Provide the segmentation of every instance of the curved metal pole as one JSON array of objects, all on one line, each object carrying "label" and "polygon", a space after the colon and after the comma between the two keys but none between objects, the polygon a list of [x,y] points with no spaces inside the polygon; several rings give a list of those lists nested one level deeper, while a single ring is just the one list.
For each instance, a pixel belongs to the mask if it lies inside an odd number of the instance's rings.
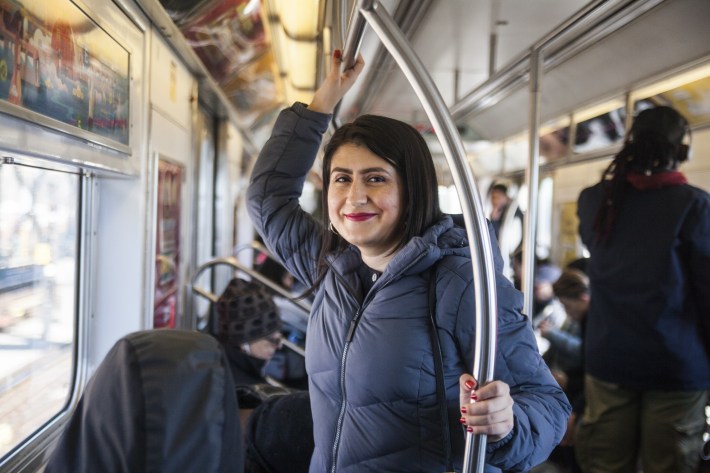
[{"label": "curved metal pole", "polygon": [[528,208],[524,218],[523,253],[522,268],[523,272],[521,286],[524,296],[523,312],[528,316],[528,320],[532,323],[533,311],[535,249],[538,207],[539,181],[539,131],[541,91],[540,87],[542,66],[542,56],[540,48],[533,48],[530,55],[530,87],[529,110],[529,160],[525,173],[525,180],[528,190]]},{"label": "curved metal pole", "polygon": [[216,265],[227,265],[248,275],[266,286],[274,292],[289,300],[297,307],[308,316],[310,313],[310,306],[301,300],[292,298],[291,294],[286,290],[258,272],[246,266],[233,257],[224,257],[211,260],[201,265],[197,270],[191,281],[191,287],[194,292],[216,303],[218,298],[217,296],[197,286],[196,281],[204,270]]},{"label": "curved metal pole", "polygon": [[[466,153],[458,131],[439,92],[427,71],[394,21],[378,2],[372,1],[369,9],[362,8],[360,12],[396,61],[415,91],[439,137],[459,194],[468,237],[472,251],[472,265],[474,284],[476,333],[473,374],[481,385],[491,382],[493,377],[497,332],[497,307],[493,256],[491,242],[481,200],[471,171],[465,160]],[[477,472],[482,472],[485,464],[485,454],[486,436],[468,433],[464,461],[464,472],[470,472],[472,467]]]}]

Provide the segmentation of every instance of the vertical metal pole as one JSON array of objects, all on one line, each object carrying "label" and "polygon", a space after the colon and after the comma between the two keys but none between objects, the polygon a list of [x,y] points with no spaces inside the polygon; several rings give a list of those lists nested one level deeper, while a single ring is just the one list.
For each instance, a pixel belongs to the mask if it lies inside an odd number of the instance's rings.
[{"label": "vertical metal pole", "polygon": [[[475,304],[475,319],[476,325],[474,362],[473,373],[481,386],[493,380],[497,333],[497,306],[493,257],[490,237],[481,199],[470,168],[466,162],[466,153],[458,131],[439,92],[429,74],[396,24],[382,6],[375,0],[369,9],[359,10],[398,64],[419,98],[440,140],[454,179],[461,203],[471,249]],[[468,432],[464,462],[464,472],[482,472],[485,465],[486,435],[473,435]]]},{"label": "vertical metal pole", "polygon": [[542,55],[540,48],[532,48],[530,58],[530,68],[529,131],[529,159],[524,178],[528,188],[528,208],[524,218],[523,255],[523,271],[521,287],[524,294],[524,313],[528,315],[530,322],[533,316],[533,286],[538,206],[539,180],[539,126],[540,116]]}]

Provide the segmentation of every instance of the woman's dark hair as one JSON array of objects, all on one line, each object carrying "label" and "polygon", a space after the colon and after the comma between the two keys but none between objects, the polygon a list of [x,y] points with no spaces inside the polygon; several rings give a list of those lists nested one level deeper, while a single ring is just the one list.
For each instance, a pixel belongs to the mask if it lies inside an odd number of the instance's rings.
[{"label": "woman's dark hair", "polygon": [[686,119],[671,107],[660,106],[641,111],[635,119],[626,142],[621,150],[603,173],[601,181],[605,184],[604,199],[600,206],[595,219],[594,228],[600,242],[608,241],[612,228],[627,186],[626,177],[630,172],[649,176],[656,173],[675,169],[679,161],[679,152],[688,127]]},{"label": "woman's dark hair", "polygon": [[325,270],[325,257],[328,253],[344,248],[347,243],[338,235],[327,230],[330,222],[327,203],[332,159],[335,153],[341,146],[349,144],[363,147],[385,160],[395,168],[403,183],[404,197],[401,207],[405,209],[397,225],[397,234],[402,236],[393,251],[400,249],[412,238],[419,235],[442,216],[439,206],[438,187],[433,159],[424,139],[416,129],[406,123],[387,117],[371,115],[362,115],[354,121],[339,128],[325,147],[322,170],[323,184],[322,200],[323,210],[324,235],[319,258],[319,272],[321,277]]},{"label": "woman's dark hair", "polygon": [[575,269],[566,269],[553,284],[553,290],[556,297],[563,297],[577,299],[588,293],[589,295],[589,278],[582,272]]}]

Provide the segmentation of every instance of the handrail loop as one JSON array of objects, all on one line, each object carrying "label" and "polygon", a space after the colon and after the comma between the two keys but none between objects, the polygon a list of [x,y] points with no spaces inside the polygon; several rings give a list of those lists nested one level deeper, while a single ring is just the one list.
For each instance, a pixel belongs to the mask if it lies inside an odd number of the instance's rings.
[{"label": "handrail loop", "polygon": [[233,257],[220,257],[209,261],[201,265],[197,270],[191,281],[191,286],[192,290],[213,302],[217,302],[219,297],[201,288],[197,287],[196,281],[203,271],[213,266],[221,264],[230,266],[239,271],[243,272],[266,286],[271,290],[279,295],[292,301],[295,306],[302,310],[306,315],[310,314],[310,305],[299,299],[294,299],[292,295],[285,289],[258,272],[246,266]]},{"label": "handrail loop", "polygon": [[[482,204],[472,173],[465,160],[466,153],[458,131],[439,92],[429,74],[396,24],[378,1],[358,1],[358,10],[351,19],[351,29],[345,49],[351,56],[346,55],[346,60],[353,60],[362,38],[363,27],[359,17],[363,17],[375,32],[398,64],[415,91],[442,143],[443,150],[452,173],[460,199],[471,251],[474,285],[476,334],[473,373],[481,386],[492,381],[494,366],[497,332],[497,311],[494,267],[491,242]],[[467,433],[463,472],[482,472],[485,464],[485,454],[486,436]]]}]

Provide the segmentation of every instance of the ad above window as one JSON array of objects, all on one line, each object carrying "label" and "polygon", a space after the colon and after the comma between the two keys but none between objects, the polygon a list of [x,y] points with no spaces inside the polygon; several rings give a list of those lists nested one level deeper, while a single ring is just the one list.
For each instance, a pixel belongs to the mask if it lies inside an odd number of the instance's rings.
[{"label": "ad above window", "polygon": [[70,0],[54,0],[50,2],[38,0],[0,0],[0,110],[22,117],[25,110],[49,118],[50,127],[56,121],[74,128],[84,130],[125,145],[129,145],[129,53]]}]

